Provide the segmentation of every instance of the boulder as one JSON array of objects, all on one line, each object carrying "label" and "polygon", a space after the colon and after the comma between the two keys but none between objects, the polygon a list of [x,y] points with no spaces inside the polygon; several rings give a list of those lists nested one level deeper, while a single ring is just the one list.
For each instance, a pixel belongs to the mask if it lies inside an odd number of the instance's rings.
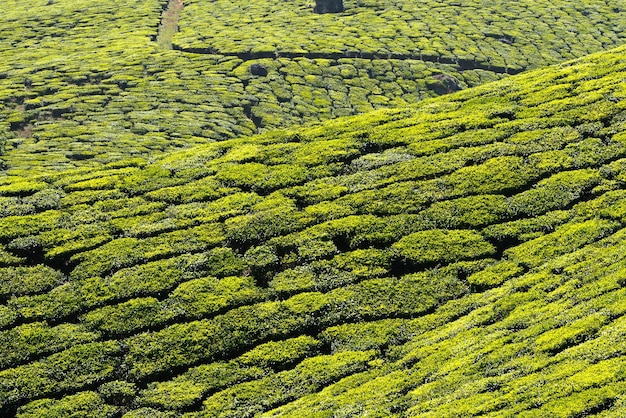
[{"label": "boulder", "polygon": [[268,71],[266,67],[260,64],[256,63],[250,66],[250,72],[252,75],[259,76],[266,76],[268,75]]},{"label": "boulder", "polygon": [[343,0],[316,0],[316,4],[314,8],[314,12],[319,14],[330,13],[339,13],[344,11]]},{"label": "boulder", "polygon": [[452,76],[447,74],[437,74],[432,77],[436,80],[434,83],[428,83],[428,87],[435,91],[436,93],[440,95],[452,93],[463,89],[463,87],[459,80]]}]

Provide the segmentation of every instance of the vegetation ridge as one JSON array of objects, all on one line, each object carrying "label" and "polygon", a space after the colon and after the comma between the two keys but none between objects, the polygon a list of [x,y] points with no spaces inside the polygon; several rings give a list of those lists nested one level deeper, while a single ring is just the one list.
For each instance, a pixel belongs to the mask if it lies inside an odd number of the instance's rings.
[{"label": "vegetation ridge", "polygon": [[182,48],[177,46],[173,46],[174,49],[187,53],[210,55],[214,55],[218,54],[228,57],[236,57],[245,61],[249,61],[272,58],[284,58],[293,59],[300,58],[313,60],[318,59],[336,60],[349,59],[386,60],[413,61],[420,61],[452,65],[458,66],[459,71],[478,70],[489,71],[498,74],[507,74],[511,75],[518,74],[526,70],[528,68],[510,68],[486,64],[482,64],[476,61],[456,58],[449,58],[438,56],[433,56],[422,54],[413,55],[409,54],[391,53],[385,56],[384,54],[371,52],[284,52],[231,52],[219,51],[209,48]]}]

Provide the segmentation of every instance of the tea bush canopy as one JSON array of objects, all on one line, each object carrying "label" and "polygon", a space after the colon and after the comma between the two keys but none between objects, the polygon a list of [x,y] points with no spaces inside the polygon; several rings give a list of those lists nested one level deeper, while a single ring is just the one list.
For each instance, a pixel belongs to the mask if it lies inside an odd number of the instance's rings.
[{"label": "tea bush canopy", "polygon": [[[622,2],[601,0],[582,2],[572,0],[442,1],[398,1],[345,0],[343,13],[313,14],[313,4],[294,0],[280,1],[133,0],[124,2],[109,0],[10,0],[0,17],[0,54],[8,59],[0,61],[0,142],[4,144],[4,163],[9,172],[18,176],[112,163],[126,164],[134,158],[150,159],[176,149],[249,135],[259,132],[357,114],[381,108],[392,108],[489,82],[528,69],[560,62],[621,45],[626,37],[626,19]],[[37,186],[21,183],[21,188]]]},{"label": "tea bush canopy", "polygon": [[314,14],[313,2],[164,1],[10,0],[0,19],[0,95],[0,137],[4,142],[0,180],[0,417],[467,417],[623,417],[626,411],[626,46],[617,47],[626,36],[623,4],[609,1],[396,1],[346,0],[340,13]]},{"label": "tea bush canopy", "polygon": [[626,415],[626,133],[626,51],[624,47],[395,109],[385,109],[310,125],[221,140],[174,152],[162,151],[149,160],[139,156],[67,169],[9,172],[0,190],[0,416],[220,417],[387,416],[405,417],[506,416],[612,417]]}]

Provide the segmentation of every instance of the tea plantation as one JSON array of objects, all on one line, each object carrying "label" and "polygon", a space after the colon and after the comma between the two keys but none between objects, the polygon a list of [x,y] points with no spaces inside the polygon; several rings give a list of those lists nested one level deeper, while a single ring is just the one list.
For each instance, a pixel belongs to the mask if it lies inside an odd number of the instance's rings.
[{"label": "tea plantation", "polygon": [[344,13],[316,15],[311,4],[299,1],[261,1],[153,0],[10,0],[0,16],[0,53],[5,59],[0,62],[0,140],[6,142],[4,164],[15,175],[58,171],[87,165],[93,167],[137,157],[148,159],[179,148],[248,135],[262,131],[404,105],[491,81],[528,69],[564,61],[620,45],[626,38],[626,9],[621,2],[604,0],[573,1],[569,0],[394,1],[346,0]]},{"label": "tea plantation", "polygon": [[[534,416],[567,417],[620,417],[626,410],[626,47],[538,70],[398,109],[377,111],[323,123],[222,140],[146,160],[139,151],[100,165],[87,163],[65,171],[13,169],[0,186],[0,416],[37,417],[383,417]],[[28,161],[52,161],[63,148],[51,137],[37,142],[50,148]],[[149,137],[165,133],[132,133],[151,144]],[[18,147],[7,151],[7,162],[14,162]],[[71,116],[53,123],[79,125]],[[102,80],[94,85],[126,91]],[[33,89],[46,84],[33,76]]]},{"label": "tea plantation", "polygon": [[10,0],[0,19],[0,136],[5,142],[0,183],[0,417],[187,417],[626,417],[626,46],[611,49],[626,38],[626,15],[622,3],[606,1],[397,1],[346,0],[343,14],[313,14],[313,3],[209,1]]}]

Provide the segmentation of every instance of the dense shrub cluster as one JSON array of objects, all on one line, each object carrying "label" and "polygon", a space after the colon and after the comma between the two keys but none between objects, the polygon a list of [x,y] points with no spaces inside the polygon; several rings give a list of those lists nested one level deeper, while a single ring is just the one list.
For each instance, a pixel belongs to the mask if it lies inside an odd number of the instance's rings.
[{"label": "dense shrub cluster", "polygon": [[[117,168],[145,164],[145,160],[174,149],[247,135],[266,130],[400,106],[499,79],[522,70],[559,62],[618,45],[624,41],[624,14],[620,5],[598,0],[582,4],[576,1],[482,1],[395,1],[347,0],[344,14],[316,15],[308,5],[293,0],[277,2],[186,1],[180,13],[180,32],[165,43],[158,39],[158,28],[167,0],[119,2],[112,0],[78,2],[25,0],[6,8],[1,17],[0,53],[10,58],[0,63],[0,144],[7,156],[4,160],[13,176],[9,181],[0,179],[0,194],[13,197],[42,189],[43,184],[30,179],[32,172],[51,172],[77,167],[114,164]],[[107,189],[111,179],[96,178],[73,184],[72,188]],[[567,94],[558,83],[544,93]],[[501,116],[511,115],[511,108],[501,108]],[[542,106],[523,111],[542,113]],[[6,210],[18,210],[7,201]],[[566,99],[558,104],[566,110]]]},{"label": "dense shrub cluster", "polygon": [[345,12],[338,14],[312,15],[311,10],[298,1],[289,0],[278,3],[270,0],[264,0],[243,4],[226,0],[191,0],[183,11],[181,18],[181,31],[174,36],[174,44],[182,49],[209,50],[215,53],[233,54],[275,53],[279,55],[322,53],[361,56],[369,54],[390,58],[412,56],[425,60],[458,62],[493,68],[523,69],[582,56],[614,44],[616,40],[624,40],[624,35],[620,29],[624,21],[623,8],[610,2],[594,2],[583,4],[568,0],[555,4],[547,0],[535,1],[486,1],[472,0],[464,2],[427,0],[418,2],[399,0],[392,3],[383,3],[372,0],[345,0]]},{"label": "dense shrub cluster", "polygon": [[626,271],[625,224],[626,141],[623,133],[626,97],[622,84],[626,68],[623,48],[557,68],[543,70],[402,109],[381,111],[319,125],[214,142],[151,161],[133,160],[29,177],[0,189],[0,415],[35,416],[215,417],[286,416],[430,416],[543,414],[549,416],[619,415],[625,412]]},{"label": "dense shrub cluster", "polygon": [[[626,133],[625,48],[503,80],[522,70],[581,56],[624,42],[624,7],[605,1],[397,1],[347,0],[342,14],[316,15],[301,2],[186,0],[169,50],[156,34],[166,1],[23,1],[2,11],[0,52],[11,59],[0,61],[0,146],[7,142],[0,185],[0,416],[160,417],[343,416],[621,416],[626,414]],[[270,129],[374,111],[364,115],[279,131]],[[464,89],[446,98],[431,98]]]}]

